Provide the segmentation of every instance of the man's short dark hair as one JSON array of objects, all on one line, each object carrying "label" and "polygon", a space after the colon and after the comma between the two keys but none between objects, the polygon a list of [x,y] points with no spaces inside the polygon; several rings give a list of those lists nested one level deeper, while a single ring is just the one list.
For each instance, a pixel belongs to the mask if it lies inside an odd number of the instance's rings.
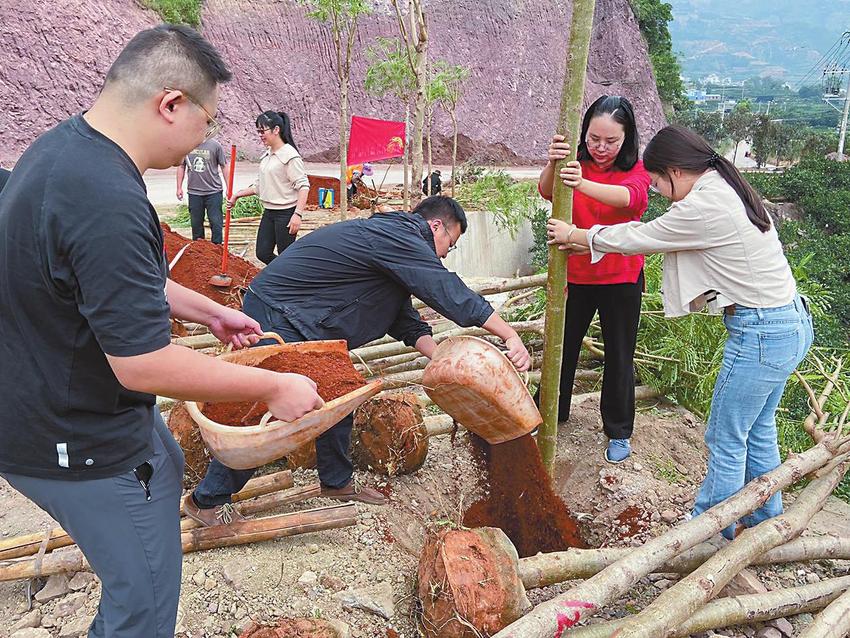
[{"label": "man's short dark hair", "polygon": [[432,196],[424,199],[416,206],[412,212],[421,216],[426,220],[439,219],[446,225],[458,223],[461,229],[461,234],[465,233],[468,225],[466,215],[461,205],[454,199],[450,197],[438,196]]},{"label": "man's short dark hair", "polygon": [[167,87],[172,87],[183,91],[200,101],[206,100],[218,84],[229,81],[232,75],[217,50],[195,30],[185,25],[163,24],[137,33],[119,54],[107,73],[104,88],[119,84],[127,103],[139,103]]}]

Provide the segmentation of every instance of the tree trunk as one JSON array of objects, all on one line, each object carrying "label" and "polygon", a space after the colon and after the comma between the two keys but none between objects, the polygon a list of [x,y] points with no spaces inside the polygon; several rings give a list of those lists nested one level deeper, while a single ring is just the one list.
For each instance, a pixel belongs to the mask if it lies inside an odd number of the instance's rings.
[{"label": "tree trunk", "polygon": [[410,21],[410,44],[415,50],[414,72],[416,89],[414,107],[414,143],[412,153],[413,173],[412,177],[413,187],[411,195],[411,204],[413,208],[422,198],[423,161],[423,143],[426,103],[425,89],[427,70],[427,34],[424,21],[424,11],[421,6],[422,0],[412,0],[409,13]]},{"label": "tree trunk", "polygon": [[452,154],[452,170],[451,174],[452,178],[451,191],[451,197],[455,196],[456,173],[457,151],[457,147],[458,127],[457,122],[456,107],[453,106],[451,112],[451,116],[453,131]]},{"label": "tree trunk", "polygon": [[405,141],[403,159],[404,167],[403,211],[410,211],[410,173],[409,169],[410,155],[410,149],[409,145],[410,139],[410,107],[408,103],[405,107]]},{"label": "tree trunk", "polygon": [[[838,598],[843,589],[850,587],[850,577],[845,576],[827,580],[814,584],[762,593],[721,598],[708,604],[688,618],[670,634],[670,638],[686,637],[711,630],[736,625],[750,625],[792,615],[816,612],[830,601]],[[625,625],[628,619],[606,622],[575,629],[568,634],[569,638],[608,638]],[[798,638],[843,638],[844,633],[832,633],[825,627],[823,633],[801,634]]]},{"label": "tree trunk", "polygon": [[[565,317],[566,254],[553,246],[549,252],[546,315],[546,333],[544,339],[544,358],[540,391],[540,407],[544,421],[539,430],[537,441],[543,463],[551,475],[553,468],[557,431],[557,419]],[[595,0],[577,0],[573,1],[569,43],[557,132],[565,136],[574,150],[578,147],[581,117],[590,40],[592,30]],[[568,222],[572,220],[573,193],[557,178],[554,183],[552,217]],[[555,174],[559,173],[561,166],[568,160],[562,160],[555,165]]]},{"label": "tree trunk", "polygon": [[340,161],[340,195],[339,199],[340,211],[340,219],[345,220],[347,216],[348,206],[347,179],[347,161],[348,139],[347,131],[348,127],[348,86],[349,80],[347,76],[340,75],[340,122],[339,139]]},{"label": "tree trunk", "polygon": [[827,475],[812,482],[800,493],[792,506],[783,514],[744,531],[734,542],[719,551],[695,571],[664,592],[642,612],[628,619],[618,632],[618,638],[654,638],[670,636],[676,628],[718,594],[732,578],[761,554],[787,542],[801,533],[815,514],[822,509],[825,502],[846,472],[847,459],[833,468]]},{"label": "tree trunk", "polygon": [[427,195],[429,196],[433,195],[431,179],[431,175],[433,171],[432,158],[432,129],[433,107],[429,107],[427,117],[427,178]]},{"label": "tree trunk", "polygon": [[732,162],[733,166],[735,165],[739,143],[740,142],[736,141],[734,147],[733,154],[733,158]]},{"label": "tree trunk", "polygon": [[[799,634],[798,638],[843,638],[850,633],[850,585],[846,585],[847,591],[835,600],[825,609]],[[833,579],[825,582],[830,583],[834,580],[842,579]]]}]

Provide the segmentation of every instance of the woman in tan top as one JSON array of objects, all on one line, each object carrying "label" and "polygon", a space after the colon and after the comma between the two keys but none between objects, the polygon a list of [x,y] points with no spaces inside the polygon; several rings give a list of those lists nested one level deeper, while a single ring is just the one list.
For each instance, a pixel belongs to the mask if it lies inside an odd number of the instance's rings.
[{"label": "woman in tan top", "polygon": [[[696,498],[693,512],[696,516],[739,491],[746,483],[780,465],[775,416],[788,376],[805,356],[813,340],[812,319],[803,299],[799,296],[774,225],[757,194],[730,162],[716,153],[700,136],[680,126],[666,126],[649,143],[642,159],[656,190],[674,203],[664,215],[648,223],[634,222],[581,229],[557,220],[548,221],[549,243],[568,251],[590,252],[592,261],[602,260],[607,253],[664,253],[663,296],[666,316],[675,317],[704,308],[724,312],[723,320],[728,333],[721,369],[716,381],[705,438],[709,453],[707,475]],[[783,512],[779,493],[740,523],[749,527]],[[735,536],[734,524],[722,532],[728,538]]]},{"label": "woman in tan top", "polygon": [[256,240],[256,254],[258,259],[268,265],[275,257],[274,248],[280,254],[295,241],[301,222],[309,191],[309,181],[301,158],[292,136],[289,116],[284,112],[265,111],[256,118],[256,128],[261,140],[268,148],[260,162],[258,179],[253,185],[234,194],[229,201],[232,206],[241,196],[258,195],[264,208]]}]

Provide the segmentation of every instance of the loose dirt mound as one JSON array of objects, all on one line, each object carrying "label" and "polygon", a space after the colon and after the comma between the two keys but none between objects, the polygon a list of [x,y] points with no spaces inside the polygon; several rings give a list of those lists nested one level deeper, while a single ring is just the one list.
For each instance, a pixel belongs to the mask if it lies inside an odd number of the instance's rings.
[{"label": "loose dirt mound", "polygon": [[162,224],[167,259],[170,262],[184,246],[189,245],[170,274],[171,279],[223,305],[235,308],[242,308],[242,290],[246,289],[259,270],[247,261],[231,253],[228,259],[227,274],[233,279],[230,288],[221,288],[210,285],[209,278],[220,273],[223,247],[205,240],[191,241],[170,229],[166,224]]},{"label": "loose dirt mound", "polygon": [[339,638],[339,634],[331,624],[323,620],[307,618],[281,618],[276,626],[262,625],[253,623],[240,634],[238,638]]},{"label": "loose dirt mound", "polygon": [[418,595],[422,605],[422,625],[427,638],[477,638],[482,635],[492,635],[521,616],[530,606],[523,587],[517,575],[517,555],[503,535],[492,529],[474,530],[444,530],[428,538],[422,551],[418,569]]},{"label": "loose dirt mound", "polygon": [[549,478],[542,464],[535,440],[529,434],[499,445],[489,445],[482,439],[472,434],[471,439],[483,456],[487,469],[489,493],[486,498],[473,504],[464,515],[463,524],[468,527],[496,527],[502,529],[516,547],[520,557],[532,556],[540,552],[562,551],[570,547],[587,547],[580,534],[577,520],[572,517],[564,503],[552,489]]},{"label": "loose dirt mound", "polygon": [[420,405],[415,395],[407,393],[381,395],[368,401],[356,411],[352,444],[352,454],[359,468],[368,469],[390,476],[412,473],[420,468],[424,462],[428,452],[428,433],[423,421]]},{"label": "loose dirt mound", "polygon": [[[365,380],[356,370],[350,360],[347,352],[297,352],[291,351],[278,353],[262,361],[257,367],[278,372],[285,372],[302,374],[312,379],[317,383],[319,395],[326,401],[338,398],[366,384]],[[222,424],[237,426],[258,425],[268,409],[264,402],[227,402],[206,404],[203,409],[203,413],[212,420]]]}]

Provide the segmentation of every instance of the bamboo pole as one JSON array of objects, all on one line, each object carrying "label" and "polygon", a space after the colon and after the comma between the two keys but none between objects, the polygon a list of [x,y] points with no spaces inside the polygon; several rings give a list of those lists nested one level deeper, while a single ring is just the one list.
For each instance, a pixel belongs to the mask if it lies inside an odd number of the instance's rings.
[{"label": "bamboo pole", "polygon": [[[684,637],[724,627],[761,622],[796,614],[816,612],[832,601],[834,605],[848,594],[839,598],[842,591],[850,587],[850,575],[826,580],[818,583],[768,592],[721,598],[709,603],[686,620],[669,634],[670,638]],[[628,618],[574,629],[565,634],[565,638],[608,638],[615,635],[620,636],[616,632],[625,625]],[[802,634],[797,638],[843,638],[846,633],[836,633],[831,626],[823,626],[823,633]]]},{"label": "bamboo pole", "polygon": [[773,495],[830,462],[835,449],[845,441],[830,436],[808,450],[790,458],[774,470],[752,481],[736,494],[696,517],[651,540],[589,579],[554,598],[539,605],[528,614],[496,634],[494,638],[550,638],[559,627],[572,627],[585,617],[626,593],[640,578],[656,570],[679,554],[707,540],[729,525],[761,506]]},{"label": "bamboo pole", "polygon": [[[251,478],[241,491],[231,497],[234,503],[292,488],[294,483],[290,469],[272,474]],[[5,560],[33,555],[38,552],[47,535],[46,533],[36,533],[8,539],[0,541],[0,560]],[[57,527],[49,531],[49,538],[45,551],[49,552],[62,547],[73,545],[74,541],[62,527]],[[183,504],[181,500],[180,513],[184,517]]]},{"label": "bamboo pole", "polygon": [[[183,553],[247,544],[305,533],[356,525],[356,507],[354,503],[342,504],[219,526],[194,529],[181,533],[181,541]],[[45,555],[39,570],[37,557],[0,562],[0,582],[78,571],[91,571],[89,564],[77,546],[61,551]]]},{"label": "bamboo pole", "polygon": [[[544,420],[538,435],[538,445],[543,463],[551,475],[555,456],[557,429],[557,414],[565,319],[566,253],[553,246],[549,251],[549,263],[547,275],[543,373],[540,390],[540,407]],[[595,4],[595,0],[573,0],[570,35],[557,132],[570,142],[574,158],[579,141],[581,109],[583,103],[586,73]],[[566,160],[556,162],[553,195],[552,217],[567,222],[572,221],[573,192],[557,177]]]},{"label": "bamboo pole", "polygon": [[718,594],[735,575],[748,566],[756,556],[787,542],[803,531],[813,516],[822,509],[825,502],[846,472],[848,462],[846,458],[836,465],[829,474],[810,483],[799,495],[792,506],[783,514],[744,531],[729,545],[719,551],[696,570],[664,592],[639,614],[630,618],[618,631],[618,638],[653,638],[670,636],[674,629]]},{"label": "bamboo pole", "polygon": [[[546,274],[540,274],[523,277],[496,279],[467,286],[472,290],[481,295],[486,295],[495,294],[528,288],[541,286],[545,284],[547,279]],[[413,305],[415,309],[420,309],[428,306],[418,299],[413,299]]]}]

